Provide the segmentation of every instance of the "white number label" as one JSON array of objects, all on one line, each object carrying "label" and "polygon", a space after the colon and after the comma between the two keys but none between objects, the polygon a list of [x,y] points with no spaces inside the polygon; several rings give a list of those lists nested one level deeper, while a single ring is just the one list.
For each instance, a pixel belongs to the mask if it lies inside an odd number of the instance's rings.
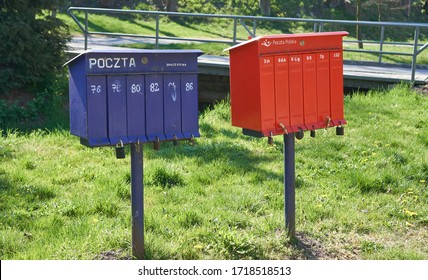
[{"label": "white number label", "polygon": [[321,59],[325,59],[325,55],[324,54],[320,54],[319,57]]},{"label": "white number label", "polygon": [[312,55],[307,55],[306,57],[306,61],[311,61],[313,59]]},{"label": "white number label", "polygon": [[120,93],[122,88],[121,89],[121,85],[119,81],[114,81],[116,82],[111,85],[112,87],[113,94],[114,93]]},{"label": "white number label", "polygon": [[341,58],[340,53],[334,53],[333,57],[334,55],[334,58],[340,58],[340,56]]},{"label": "white number label", "polygon": [[99,93],[100,93],[102,88],[101,89],[101,85],[91,85],[91,88],[90,86],[92,93],[92,94]]},{"label": "white number label", "polygon": [[141,93],[141,85],[139,84],[132,84],[130,90],[131,88],[131,93]]},{"label": "white number label", "polygon": [[185,91],[188,92],[193,90],[193,82],[189,82],[185,84]]},{"label": "white number label", "polygon": [[159,85],[158,83],[151,83],[150,86],[150,90],[152,93],[157,92],[161,91],[160,90]]},{"label": "white number label", "polygon": [[264,64],[270,64],[271,62],[271,60],[266,58],[264,58],[263,61]]},{"label": "white number label", "polygon": [[291,61],[294,62],[300,62],[301,60],[301,58],[299,57],[291,57]]},{"label": "white number label", "polygon": [[277,60],[278,63],[286,63],[287,61],[288,60],[284,57],[279,57]]}]

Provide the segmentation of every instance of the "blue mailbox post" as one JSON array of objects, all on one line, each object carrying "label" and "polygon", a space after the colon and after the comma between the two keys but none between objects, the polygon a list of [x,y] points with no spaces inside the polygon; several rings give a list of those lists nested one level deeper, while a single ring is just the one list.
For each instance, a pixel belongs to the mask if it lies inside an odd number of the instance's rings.
[{"label": "blue mailbox post", "polygon": [[119,51],[99,50],[91,50],[82,53],[67,63],[69,67],[70,127],[70,133],[81,138],[81,144],[91,147],[114,146],[122,150],[120,157],[124,156],[123,145],[131,144],[131,170],[132,232],[133,256],[139,259],[144,259],[144,225],[143,154],[142,143],[153,142],[156,150],[159,148],[160,142],[165,141],[191,140],[200,136],[198,124],[198,96],[197,57],[203,53],[198,50],[123,50]]}]

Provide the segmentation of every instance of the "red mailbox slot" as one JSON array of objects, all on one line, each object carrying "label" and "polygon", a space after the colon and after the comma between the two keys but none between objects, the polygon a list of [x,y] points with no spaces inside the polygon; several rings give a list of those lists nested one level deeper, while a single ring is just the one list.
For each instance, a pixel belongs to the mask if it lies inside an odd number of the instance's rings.
[{"label": "red mailbox slot", "polygon": [[346,122],[344,119],[344,106],[343,101],[344,97],[343,90],[343,65],[342,50],[338,50],[330,52],[330,72],[331,104],[331,112],[332,124],[336,126],[346,124]]},{"label": "red mailbox slot", "polygon": [[289,84],[289,59],[288,55],[281,55],[279,56],[275,56],[274,60],[275,92],[275,104],[276,120],[277,130],[275,134],[279,134],[291,132],[290,121],[290,107]]},{"label": "red mailbox slot", "polygon": [[330,63],[329,58],[329,52],[321,52],[317,54],[317,72],[316,70],[317,78],[317,103],[318,123],[320,128],[325,128],[328,126],[331,119],[330,104],[330,71],[329,67]]},{"label": "red mailbox slot", "polygon": [[349,34],[346,32],[324,32],[320,33],[292,34],[273,35],[257,37],[227,49],[230,53],[230,87],[232,118],[232,125],[243,128],[243,134],[259,137],[276,135],[299,131],[319,129],[329,126],[340,126],[347,123],[344,118],[343,93],[343,74],[342,37]]}]

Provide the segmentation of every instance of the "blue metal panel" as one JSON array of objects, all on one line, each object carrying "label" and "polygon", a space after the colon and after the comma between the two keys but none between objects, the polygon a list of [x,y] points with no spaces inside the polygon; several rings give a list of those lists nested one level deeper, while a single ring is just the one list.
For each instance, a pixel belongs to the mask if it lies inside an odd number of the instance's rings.
[{"label": "blue metal panel", "polygon": [[123,144],[128,143],[127,134],[127,124],[126,95],[126,80],[125,76],[113,75],[107,77],[107,89],[108,95],[107,99],[108,109],[108,134],[110,141],[111,145],[117,145],[121,140]]},{"label": "blue metal panel", "polygon": [[132,143],[147,142],[146,130],[145,105],[145,79],[144,75],[128,75],[127,78],[127,122],[128,126],[127,130],[128,140]]},{"label": "blue metal panel", "polygon": [[157,139],[161,140],[165,140],[165,136],[163,132],[163,82],[162,75],[146,75],[145,78],[146,104],[146,134],[149,141],[153,141]]},{"label": "blue metal panel", "polygon": [[200,135],[198,128],[198,83],[197,74],[181,74],[182,110],[182,131],[184,138],[199,137]]},{"label": "blue metal panel", "polygon": [[87,76],[87,84],[86,88],[87,100],[87,140],[89,146],[104,146],[110,144],[107,133],[107,101],[106,78],[105,76]]},{"label": "blue metal panel", "polygon": [[88,134],[87,129],[87,107],[86,84],[86,74],[85,76],[83,61],[78,61],[80,62],[70,65],[69,72],[69,103],[70,125],[70,133],[83,138],[87,138]]},{"label": "blue metal panel", "polygon": [[163,75],[164,97],[164,133],[167,139],[172,139],[176,138],[180,139],[183,138],[181,128],[181,94],[180,77],[179,73],[174,75]]},{"label": "blue metal panel", "polygon": [[91,74],[104,74],[127,73],[150,73],[173,72],[197,72],[197,56],[201,54],[201,51],[183,50],[139,50],[114,52],[104,51],[93,51],[87,52],[85,56],[86,64],[86,73]]}]

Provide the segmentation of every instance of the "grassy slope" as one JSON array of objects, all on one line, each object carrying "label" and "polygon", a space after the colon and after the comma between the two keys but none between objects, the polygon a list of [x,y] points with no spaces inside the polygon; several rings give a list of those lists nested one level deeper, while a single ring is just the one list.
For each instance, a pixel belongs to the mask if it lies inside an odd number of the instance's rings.
[{"label": "grassy slope", "polygon": [[[307,137],[296,143],[297,205],[297,225],[298,241],[290,241],[285,237],[283,216],[282,147],[281,137],[276,137],[274,146],[268,146],[265,140],[253,139],[242,135],[240,129],[231,127],[228,103],[220,103],[200,116],[200,129],[203,136],[194,147],[183,143],[178,147],[163,143],[161,151],[154,151],[151,145],[145,145],[145,229],[146,259],[281,259],[310,257],[348,259],[428,259],[426,243],[428,236],[428,123],[426,118],[428,99],[405,88],[400,88],[382,93],[355,94],[345,99],[347,125],[344,138],[335,136],[333,130],[319,131],[315,139]],[[116,160],[112,148],[91,149],[81,146],[77,138],[62,129],[52,131],[36,130],[26,134],[4,130],[0,141],[0,259],[98,259],[104,252],[114,251],[117,258],[130,256],[131,250],[130,181],[130,159]]]}]

